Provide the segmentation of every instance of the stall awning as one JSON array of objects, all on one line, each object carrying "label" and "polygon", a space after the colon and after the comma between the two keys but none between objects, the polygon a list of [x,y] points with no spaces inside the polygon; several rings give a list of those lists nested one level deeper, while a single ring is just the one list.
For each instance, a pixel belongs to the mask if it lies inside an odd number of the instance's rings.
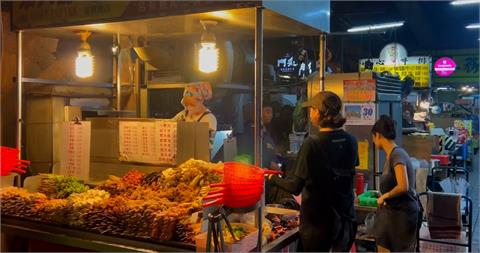
[{"label": "stall awning", "polygon": [[[266,29],[269,23],[273,24],[269,26],[274,30],[284,32],[288,31],[293,34],[306,29],[299,27],[298,23],[309,27],[306,32],[314,30],[326,32],[330,30],[330,0],[303,1],[267,0],[269,1],[95,1],[21,1],[13,3],[12,20],[12,28],[16,30],[86,25],[92,25],[92,30],[102,30],[100,26],[95,28],[95,24],[113,24],[120,21],[149,20],[157,18],[183,15],[200,18],[193,14],[208,13],[213,13],[213,18],[226,21],[233,26],[247,26],[253,29],[254,19],[253,15],[247,15],[243,12],[234,10],[262,6],[269,10],[272,17],[271,21],[266,17]],[[122,30],[125,34],[132,34],[131,31],[142,32],[151,32],[145,29],[149,27],[144,25],[144,30],[140,29]],[[274,18],[278,16],[288,17],[292,22],[280,22]],[[188,30],[188,21],[183,28]],[[161,27],[167,27],[164,23]],[[105,27],[107,31],[112,30]],[[116,28],[126,28],[117,26]],[[151,29],[154,33],[156,29]],[[297,24],[292,26],[293,22]]]}]

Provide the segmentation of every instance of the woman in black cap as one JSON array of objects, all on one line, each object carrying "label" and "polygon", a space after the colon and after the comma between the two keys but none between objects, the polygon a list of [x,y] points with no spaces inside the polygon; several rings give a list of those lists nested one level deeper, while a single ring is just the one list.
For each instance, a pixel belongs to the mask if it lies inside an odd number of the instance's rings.
[{"label": "woman in black cap", "polygon": [[289,192],[296,195],[302,193],[302,199],[300,215],[300,242],[299,251],[317,252],[340,251],[349,252],[354,240],[356,231],[353,186],[355,167],[358,163],[357,140],[341,128],[347,120],[342,115],[342,101],[337,95],[331,92],[320,92],[302,106],[308,107],[312,126],[320,129],[318,135],[306,138],[298,154],[294,170],[291,176],[284,178],[277,176],[270,176],[271,182]]}]

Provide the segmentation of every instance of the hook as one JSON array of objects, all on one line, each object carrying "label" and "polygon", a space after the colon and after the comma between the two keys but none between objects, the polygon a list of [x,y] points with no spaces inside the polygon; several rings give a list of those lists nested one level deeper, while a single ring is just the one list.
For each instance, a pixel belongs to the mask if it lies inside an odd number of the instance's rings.
[{"label": "hook", "polygon": [[81,124],[79,117],[77,117],[79,116],[75,117],[74,124],[82,125]]}]

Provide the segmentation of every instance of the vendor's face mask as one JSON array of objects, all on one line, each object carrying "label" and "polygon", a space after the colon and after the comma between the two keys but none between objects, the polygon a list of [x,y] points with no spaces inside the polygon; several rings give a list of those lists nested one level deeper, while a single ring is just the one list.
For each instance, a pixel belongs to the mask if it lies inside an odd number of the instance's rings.
[{"label": "vendor's face mask", "polygon": [[184,97],[183,101],[182,101],[185,107],[185,108],[189,113],[190,114],[196,115],[201,113],[203,108],[202,107],[202,101],[194,97]]}]

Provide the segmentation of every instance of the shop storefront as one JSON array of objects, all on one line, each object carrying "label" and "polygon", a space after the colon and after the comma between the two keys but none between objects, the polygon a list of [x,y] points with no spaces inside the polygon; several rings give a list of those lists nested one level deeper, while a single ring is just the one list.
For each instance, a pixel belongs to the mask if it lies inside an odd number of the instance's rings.
[{"label": "shop storefront", "polygon": [[[289,2],[275,1],[260,2],[255,1],[204,2],[176,1],[140,2],[85,2],[13,3],[12,26],[18,33],[18,115],[17,136],[18,150],[1,150],[20,154],[19,158],[30,160],[29,175],[25,180],[12,179],[9,183],[24,187],[2,189],[2,244],[5,250],[22,251],[26,250],[165,251],[192,251],[224,246],[223,250],[238,251],[278,251],[295,244],[298,239],[298,211],[265,206],[262,200],[263,183],[253,197],[218,195],[219,186],[228,189],[227,178],[241,181],[240,177],[226,176],[227,165],[221,162],[232,156],[227,147],[234,123],[241,114],[228,111],[239,98],[243,94],[253,98],[255,108],[253,146],[255,164],[261,164],[260,122],[263,85],[263,39],[293,36],[320,36],[329,30],[329,18],[313,19],[299,15],[298,6]],[[195,91],[213,96],[211,105],[217,113],[215,128],[199,119],[194,122],[169,120],[182,108],[187,93]],[[222,214],[231,216],[231,227],[217,221]],[[324,2],[310,10],[329,8],[329,2]],[[210,210],[212,203],[226,208]],[[219,215],[214,221],[210,219],[209,213]],[[254,50],[253,54],[246,54],[242,49]],[[224,237],[216,236],[223,230]]]}]

